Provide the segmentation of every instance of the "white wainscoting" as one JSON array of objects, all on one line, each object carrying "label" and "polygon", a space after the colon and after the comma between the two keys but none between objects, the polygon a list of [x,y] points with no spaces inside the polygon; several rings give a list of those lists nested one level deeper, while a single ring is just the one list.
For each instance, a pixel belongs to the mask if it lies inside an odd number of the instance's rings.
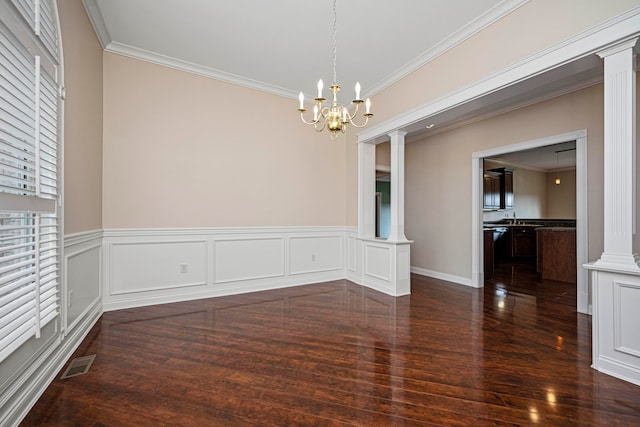
[{"label": "white wainscoting", "polygon": [[96,231],[65,236],[65,244],[61,302],[63,317],[63,330],[66,334],[75,329],[78,323],[91,311],[101,311],[101,273],[102,251],[102,232]]},{"label": "white wainscoting", "polygon": [[303,274],[334,271],[339,269],[343,269],[344,236],[342,235],[319,237],[315,236],[293,237],[290,240],[290,274]]},{"label": "white wainscoting", "polygon": [[277,237],[247,237],[218,239],[214,239],[214,283],[236,282],[285,276],[285,239],[282,235]]},{"label": "white wainscoting", "polygon": [[[359,280],[353,280],[362,285],[393,296],[400,296],[410,294],[410,241],[393,241],[371,238],[356,238],[355,250],[360,260],[356,270],[360,271]],[[358,276],[357,272],[352,276]]]},{"label": "white wainscoting", "polygon": [[272,289],[347,278],[347,260],[352,259],[351,267],[355,268],[355,243],[347,248],[347,236],[355,236],[353,227],[256,227],[250,228],[158,229],[105,230],[103,241],[103,304],[105,311],[118,309]]},{"label": "white wainscoting", "polygon": [[362,241],[357,238],[357,229],[354,227],[353,229],[347,232],[346,239],[347,242],[346,247],[346,278],[358,284],[362,285],[362,267],[361,263],[363,259],[362,253],[363,247]]},{"label": "white wainscoting", "polygon": [[613,312],[615,313],[614,320],[614,348],[618,351],[632,356],[636,358],[640,358],[640,282],[630,283],[618,280],[613,282],[614,288],[614,299],[613,303],[614,307]]},{"label": "white wainscoting", "polygon": [[208,281],[207,272],[208,246],[206,240],[198,239],[196,240],[172,240],[112,242],[109,246],[109,265],[111,281],[109,283],[108,295],[115,295],[172,288],[206,285]]},{"label": "white wainscoting", "polygon": [[611,268],[603,268],[594,263],[585,266],[592,270],[594,292],[593,309],[593,346],[592,367],[602,372],[635,384],[640,386],[640,309],[640,271],[615,271]]}]

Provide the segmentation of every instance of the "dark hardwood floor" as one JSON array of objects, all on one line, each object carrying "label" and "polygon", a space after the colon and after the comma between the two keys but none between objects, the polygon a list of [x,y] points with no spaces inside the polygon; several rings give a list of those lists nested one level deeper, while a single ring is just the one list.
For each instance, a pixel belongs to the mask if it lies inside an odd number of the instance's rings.
[{"label": "dark hardwood floor", "polygon": [[576,313],[576,286],[536,279],[533,266],[522,264],[498,264],[494,278],[480,290],[413,275],[411,296],[394,298],[342,281],[227,297],[133,309],[105,313],[73,357],[97,354],[88,374],[53,382],[23,422],[23,426],[208,426],[279,425],[443,426],[528,425],[555,426],[640,426],[640,388],[591,369],[591,317]]}]

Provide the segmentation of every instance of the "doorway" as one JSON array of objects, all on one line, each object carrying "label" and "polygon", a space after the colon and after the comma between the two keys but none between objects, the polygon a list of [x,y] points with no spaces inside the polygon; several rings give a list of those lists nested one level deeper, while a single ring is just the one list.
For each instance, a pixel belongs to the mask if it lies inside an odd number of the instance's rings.
[{"label": "doorway", "polygon": [[472,199],[473,212],[472,225],[472,286],[477,287],[484,287],[484,279],[483,198],[483,163],[484,159],[517,152],[554,145],[571,141],[575,141],[576,154],[576,263],[577,275],[576,292],[577,296],[576,307],[578,312],[588,314],[590,313],[588,276],[586,271],[582,266],[588,262],[587,194],[587,136],[586,129],[524,142],[474,153],[472,157],[472,174],[473,178]]}]

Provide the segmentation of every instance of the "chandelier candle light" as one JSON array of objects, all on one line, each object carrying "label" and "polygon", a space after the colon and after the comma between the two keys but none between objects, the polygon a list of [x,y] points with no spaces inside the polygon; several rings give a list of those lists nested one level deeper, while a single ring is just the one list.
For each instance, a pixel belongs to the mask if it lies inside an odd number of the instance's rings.
[{"label": "chandelier candle light", "polygon": [[[336,0],[333,0],[333,12],[334,16],[333,25],[333,82],[330,88],[332,95],[332,100],[330,105],[323,105],[326,100],[322,95],[323,83],[321,78],[317,84],[318,94],[314,100],[313,119],[308,121],[303,117],[306,110],[304,107],[304,96],[302,92],[299,93],[299,110],[302,121],[307,124],[313,125],[316,131],[320,132],[326,127],[331,133],[331,140],[337,139],[338,132],[345,133],[348,124],[350,124],[357,128],[361,128],[365,126],[373,115],[370,111],[371,102],[368,97],[365,102],[360,97],[361,88],[359,82],[355,84],[355,98],[352,102],[355,106],[354,112],[349,112],[348,108],[338,103],[337,93],[340,91],[340,87],[337,83],[336,72],[336,60],[337,56],[336,41],[336,24],[337,20],[336,5]],[[363,102],[365,105],[364,122],[360,124],[356,124],[353,120],[357,114],[359,107]]]}]

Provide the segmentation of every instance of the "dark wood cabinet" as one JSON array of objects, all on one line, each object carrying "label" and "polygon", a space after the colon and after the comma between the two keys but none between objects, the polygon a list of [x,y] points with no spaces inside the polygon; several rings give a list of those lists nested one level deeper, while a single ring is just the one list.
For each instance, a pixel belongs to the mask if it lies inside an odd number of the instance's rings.
[{"label": "dark wood cabinet", "polygon": [[484,172],[484,201],[483,205],[485,209],[500,209],[500,182],[501,178],[498,173],[488,172]]},{"label": "dark wood cabinet", "polygon": [[483,205],[484,209],[509,209],[514,207],[513,178],[513,171],[505,168],[498,168],[485,171],[483,179],[484,197]]},{"label": "dark wood cabinet", "polygon": [[513,171],[511,170],[505,169],[502,174],[501,187],[501,193],[502,197],[501,206],[502,209],[510,209],[514,207],[513,177]]},{"label": "dark wood cabinet", "polygon": [[485,280],[492,278],[494,270],[494,233],[492,229],[484,229],[484,276]]},{"label": "dark wood cabinet", "polygon": [[498,263],[499,262],[508,261],[511,257],[511,234],[508,227],[501,227],[494,230],[494,262]]},{"label": "dark wood cabinet", "polygon": [[537,272],[545,279],[571,283],[575,284],[577,280],[576,232],[574,227],[547,227],[536,230],[537,236]]},{"label": "dark wood cabinet", "polygon": [[512,258],[532,258],[536,257],[536,230],[532,227],[524,227],[512,226],[510,230],[511,234],[511,254]]}]

